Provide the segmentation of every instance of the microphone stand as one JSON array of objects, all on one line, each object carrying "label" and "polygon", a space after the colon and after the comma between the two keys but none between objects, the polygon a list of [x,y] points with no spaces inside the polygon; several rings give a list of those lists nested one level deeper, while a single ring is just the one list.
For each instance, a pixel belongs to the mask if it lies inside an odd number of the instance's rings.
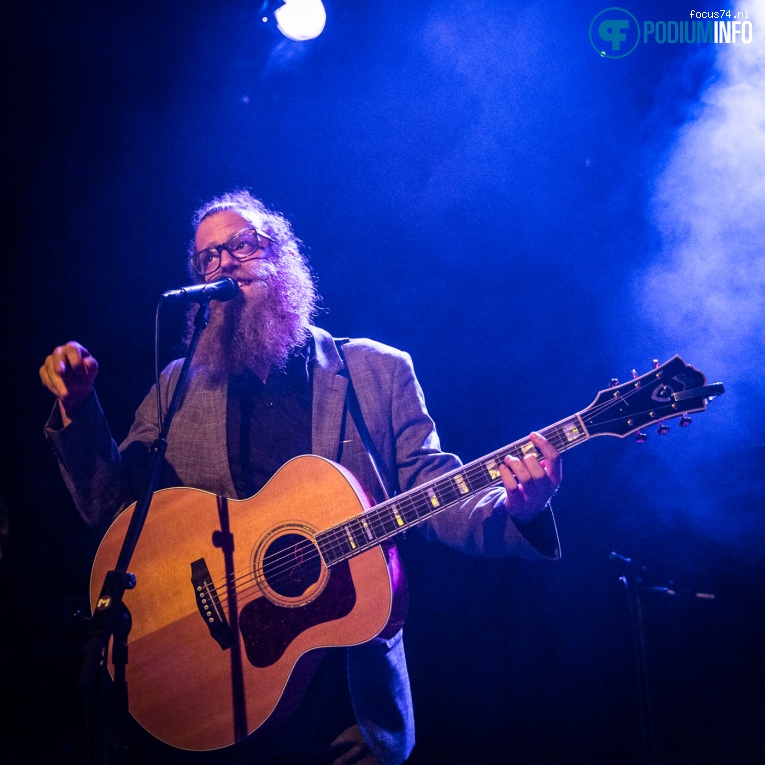
[{"label": "microphone stand", "polygon": [[646,761],[649,765],[659,762],[659,754],[653,710],[645,624],[644,601],[646,593],[670,596],[686,595],[703,600],[714,600],[715,594],[698,592],[684,593],[676,588],[672,581],[662,585],[647,585],[646,580],[648,573],[647,567],[615,552],[610,552],[608,558],[622,568],[622,573],[618,580],[624,585],[627,597],[632,630],[636,662],[639,712],[640,718],[641,737]]},{"label": "microphone stand", "polygon": [[[128,567],[144,524],[159,477],[167,447],[167,436],[185,387],[192,359],[201,333],[209,321],[211,298],[202,294],[195,318],[195,329],[159,436],[152,446],[152,462],[150,476],[146,487],[135,507],[115,568],[107,573],[89,626],[84,659],[77,686],[86,693],[86,698],[91,698],[99,670],[106,669],[108,643],[112,640],[112,659],[114,667],[112,701],[102,698],[99,707],[101,725],[98,734],[98,762],[108,765],[115,753],[124,760],[126,754],[125,727],[128,717],[128,692],[124,669],[128,660],[128,637],[131,627],[131,616],[123,601],[124,592],[138,585],[133,574],[128,572]],[[105,674],[101,677],[100,694],[105,697],[109,679]]]},{"label": "microphone stand", "polygon": [[649,675],[644,615],[643,610],[643,583],[642,578],[637,572],[635,575],[623,573],[619,578],[626,591],[632,628],[636,663],[638,699],[641,735],[642,743],[648,764],[657,762],[657,750]]}]

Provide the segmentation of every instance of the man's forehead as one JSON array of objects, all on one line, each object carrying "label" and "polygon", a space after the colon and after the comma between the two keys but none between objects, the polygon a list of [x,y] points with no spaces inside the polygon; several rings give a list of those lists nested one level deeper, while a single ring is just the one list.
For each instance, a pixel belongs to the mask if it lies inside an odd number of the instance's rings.
[{"label": "man's forehead", "polygon": [[247,217],[245,212],[233,210],[223,210],[210,214],[201,221],[197,229],[195,239],[198,249],[203,248],[212,244],[222,243],[232,234],[243,228],[257,225],[254,221]]}]

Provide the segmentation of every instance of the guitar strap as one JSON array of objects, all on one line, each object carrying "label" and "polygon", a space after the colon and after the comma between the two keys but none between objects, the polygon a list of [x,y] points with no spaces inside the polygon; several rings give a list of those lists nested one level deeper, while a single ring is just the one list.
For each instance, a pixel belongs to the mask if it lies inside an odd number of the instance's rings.
[{"label": "guitar strap", "polygon": [[336,338],[335,343],[339,354],[345,365],[348,375],[348,382],[346,394],[346,406],[360,435],[372,467],[386,500],[390,498],[382,479],[382,475],[374,455],[376,451],[373,444],[369,431],[364,420],[352,380],[350,368],[343,350],[343,345],[350,341],[350,338]]}]

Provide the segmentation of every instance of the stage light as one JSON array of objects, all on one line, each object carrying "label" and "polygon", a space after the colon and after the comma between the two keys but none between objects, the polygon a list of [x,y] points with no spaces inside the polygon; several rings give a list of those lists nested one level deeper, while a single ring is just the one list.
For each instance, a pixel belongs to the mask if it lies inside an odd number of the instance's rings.
[{"label": "stage light", "polygon": [[285,4],[273,11],[279,31],[288,38],[297,41],[303,41],[313,39],[319,36],[323,30],[326,22],[326,12],[321,0],[285,0]]}]

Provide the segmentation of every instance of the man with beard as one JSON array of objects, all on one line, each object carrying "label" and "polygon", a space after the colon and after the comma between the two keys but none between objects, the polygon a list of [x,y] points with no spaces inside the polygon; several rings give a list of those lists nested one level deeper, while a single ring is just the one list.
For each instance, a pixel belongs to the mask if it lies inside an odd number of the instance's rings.
[{"label": "man with beard", "polygon": [[[191,272],[200,283],[232,276],[241,288],[232,301],[212,305],[209,325],[202,334],[188,379],[188,388],[171,427],[160,485],[194,487],[225,497],[244,499],[254,496],[287,460],[310,452],[345,466],[377,503],[461,466],[457,457],[442,451],[408,354],[370,340],[338,341],[310,323],[317,305],[313,279],[289,223],[243,190],[213,199],[196,213],[189,262]],[[412,706],[400,625],[391,624],[373,639],[361,645],[330,651],[315,673],[299,707],[282,727],[265,737],[253,737],[218,752],[224,762],[281,763],[355,763],[396,765],[405,761],[415,744]],[[159,435],[157,401],[165,411],[182,366],[179,359],[162,371],[160,398],[153,389],[140,406],[127,438],[116,447],[93,388],[99,364],[78,342],[56,347],[40,369],[41,381],[58,399],[45,430],[79,512],[89,524],[104,526],[139,496],[146,483],[151,448]],[[417,526],[426,536],[475,555],[558,558],[558,541],[548,502],[561,483],[560,456],[539,433],[529,437],[543,459],[531,454],[521,460],[509,457],[498,468],[503,485],[474,493]],[[184,762],[181,750],[163,753],[163,762]],[[371,453],[364,444],[364,430],[371,435]],[[394,547],[387,558],[395,570]]]}]

